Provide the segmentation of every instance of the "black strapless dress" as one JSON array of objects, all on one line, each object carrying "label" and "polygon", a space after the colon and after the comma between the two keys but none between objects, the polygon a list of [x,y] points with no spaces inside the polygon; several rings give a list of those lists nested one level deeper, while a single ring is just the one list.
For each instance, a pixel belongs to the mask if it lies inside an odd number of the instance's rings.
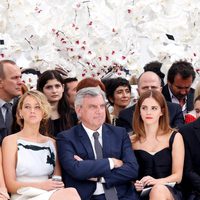
[{"label": "black strapless dress", "polygon": [[[145,176],[151,176],[154,178],[162,178],[166,177],[170,175],[172,170],[172,156],[171,154],[173,141],[175,136],[177,132],[174,131],[171,136],[169,142],[169,147],[167,147],[154,154],[153,155],[143,150],[136,150],[134,151],[139,165],[139,179],[143,178]],[[173,187],[167,186],[170,191],[172,194],[175,200],[181,200],[182,198],[182,194],[180,189],[180,185],[176,185]],[[145,197],[141,197],[140,199],[145,200],[150,198],[146,195]]]}]

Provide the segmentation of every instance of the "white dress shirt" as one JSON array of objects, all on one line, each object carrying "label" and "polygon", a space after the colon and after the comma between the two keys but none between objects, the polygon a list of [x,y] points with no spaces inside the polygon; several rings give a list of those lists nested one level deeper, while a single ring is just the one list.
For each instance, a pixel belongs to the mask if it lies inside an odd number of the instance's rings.
[{"label": "white dress shirt", "polygon": [[[102,126],[97,130],[95,130],[95,131],[88,128],[82,124],[82,125],[86,132],[89,138],[92,145],[93,151],[96,159],[96,153],[94,145],[94,139],[93,134],[94,132],[98,132],[99,134],[99,141],[101,145],[103,145],[102,138]],[[105,194],[104,193],[103,184],[101,183],[105,183],[105,180],[102,176],[101,181],[102,182],[97,182],[97,186],[95,191],[94,194],[95,195]],[[111,158],[108,158],[110,166],[111,171],[114,167],[114,164]]]}]

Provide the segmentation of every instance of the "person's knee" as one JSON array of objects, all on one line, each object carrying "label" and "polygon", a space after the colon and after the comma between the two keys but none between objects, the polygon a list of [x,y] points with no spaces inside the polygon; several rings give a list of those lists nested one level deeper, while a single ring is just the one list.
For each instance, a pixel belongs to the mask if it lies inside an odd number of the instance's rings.
[{"label": "person's knee", "polygon": [[170,192],[169,191],[165,185],[157,184],[159,185],[154,185],[151,190],[150,195],[149,194],[150,199],[155,199],[153,200],[158,199],[169,199]]},{"label": "person's knee", "polygon": [[69,191],[67,192],[71,192],[73,194],[78,194],[77,190],[75,188],[71,187],[65,189]]},{"label": "person's knee", "polygon": [[61,200],[65,199],[70,200],[81,200],[79,195],[76,189],[74,188],[65,188],[58,190],[54,192],[50,199],[51,200]]}]

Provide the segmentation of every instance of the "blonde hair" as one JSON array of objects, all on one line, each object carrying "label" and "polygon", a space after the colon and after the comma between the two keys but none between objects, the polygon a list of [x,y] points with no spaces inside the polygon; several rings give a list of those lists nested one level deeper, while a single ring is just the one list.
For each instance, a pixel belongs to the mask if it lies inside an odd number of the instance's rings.
[{"label": "blonde hair", "polygon": [[36,99],[36,100],[40,106],[41,109],[43,113],[43,118],[41,122],[40,127],[43,127],[44,124],[45,126],[47,122],[50,117],[50,110],[51,110],[49,102],[48,102],[46,97],[43,93],[36,90],[30,90],[32,91],[28,91],[22,95],[18,102],[16,116],[17,122],[22,129],[24,125],[24,121],[20,115],[20,110],[22,109],[24,101],[28,95],[29,96],[30,96]]},{"label": "blonde hair", "polygon": [[165,98],[164,97],[161,93],[161,92],[154,90],[151,90],[144,92],[140,97],[136,105],[134,113],[133,122],[133,127],[135,135],[136,136],[134,138],[135,142],[141,139],[146,137],[145,129],[144,128],[144,124],[140,114],[140,110],[141,106],[145,99],[149,98],[150,97],[154,99],[158,103],[161,108],[162,116],[160,116],[159,123],[159,127],[158,132],[160,132],[163,134],[167,134],[172,129],[169,124],[169,116],[168,109]]}]

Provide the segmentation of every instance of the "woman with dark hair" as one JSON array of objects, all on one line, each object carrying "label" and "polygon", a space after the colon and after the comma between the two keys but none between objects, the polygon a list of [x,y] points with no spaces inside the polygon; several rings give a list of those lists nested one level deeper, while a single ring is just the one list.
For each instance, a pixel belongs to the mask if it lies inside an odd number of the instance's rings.
[{"label": "woman with dark hair", "polygon": [[71,109],[66,97],[65,98],[63,80],[60,74],[55,70],[48,70],[44,72],[40,75],[40,76],[37,83],[37,90],[38,90],[44,93],[51,106],[51,111],[49,123],[49,131],[53,136],[57,136],[58,133],[64,130],[68,129],[77,124],[77,118],[75,112]]},{"label": "woman with dark hair", "polygon": [[182,195],[179,189],[179,185],[172,186],[176,183],[180,183],[182,179],[184,158],[184,147],[183,140],[181,134],[173,130],[169,125],[169,118],[167,105],[165,100],[163,96],[160,92],[154,90],[150,90],[142,94],[137,102],[134,114],[134,118],[133,125],[135,134],[132,137],[132,146],[139,164],[139,179],[134,183],[135,187],[138,192],[142,192],[145,187],[151,187],[146,195],[141,194],[141,200],[148,199],[153,200],[157,199],[168,200],[182,200]]},{"label": "woman with dark hair", "polygon": [[109,79],[105,82],[106,90],[106,95],[109,102],[113,109],[112,110],[110,113],[110,115],[111,121],[113,125],[116,125],[116,121],[121,110],[122,110],[128,106],[131,100],[131,87],[129,81],[124,78],[119,77],[117,78],[113,78]]}]

